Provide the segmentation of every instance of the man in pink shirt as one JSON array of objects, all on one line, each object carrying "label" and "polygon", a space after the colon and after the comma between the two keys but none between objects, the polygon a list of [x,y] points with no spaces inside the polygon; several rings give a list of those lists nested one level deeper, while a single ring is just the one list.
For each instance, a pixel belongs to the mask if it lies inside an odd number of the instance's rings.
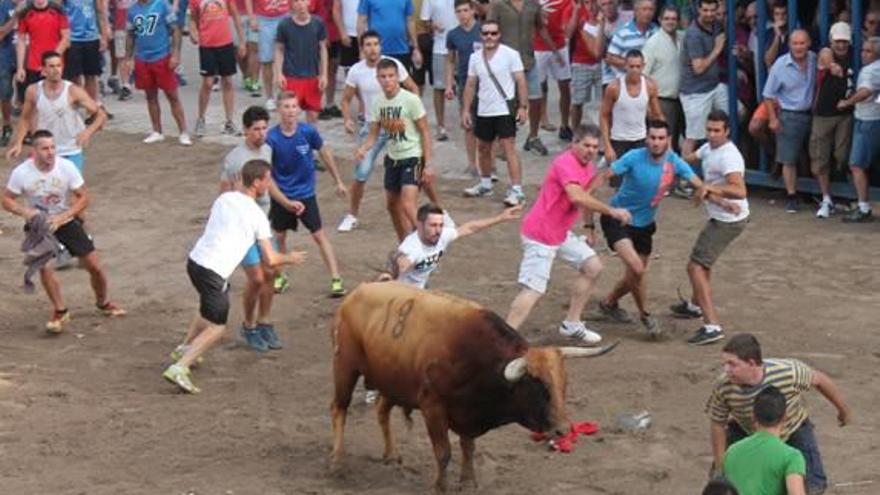
[{"label": "man in pink shirt", "polygon": [[[591,344],[596,344],[602,340],[599,334],[587,328],[581,318],[592,287],[602,269],[602,265],[593,248],[595,228],[592,216],[594,212],[608,215],[625,224],[631,220],[629,212],[623,209],[609,207],[592,196],[592,192],[600,183],[594,163],[598,154],[600,131],[595,125],[580,125],[575,129],[571,147],[555,158],[547,172],[537,200],[523,220],[521,231],[523,254],[518,279],[523,288],[512,303],[506,321],[517,330],[528,316],[531,310],[546,291],[554,258],[559,256],[577,269],[578,274],[573,283],[568,313],[558,329],[561,334]],[[585,220],[586,236],[577,236],[570,230],[581,214]]]},{"label": "man in pink shirt", "polygon": [[215,77],[220,77],[223,103],[226,119],[222,134],[234,135],[238,132],[232,120],[234,108],[234,93],[231,77],[236,73],[237,59],[246,56],[246,45],[239,44],[237,53],[233,41],[230,17],[239,40],[245,39],[236,3],[230,0],[190,0],[190,39],[199,47],[200,71],[202,78],[198,102],[198,117],[195,128],[195,137],[204,137],[206,128],[205,116]]}]

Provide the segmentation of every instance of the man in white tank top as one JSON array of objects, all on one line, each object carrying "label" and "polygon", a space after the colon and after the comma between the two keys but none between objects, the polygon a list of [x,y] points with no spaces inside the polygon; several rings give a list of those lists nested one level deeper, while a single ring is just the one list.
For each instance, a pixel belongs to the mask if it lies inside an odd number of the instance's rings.
[{"label": "man in white tank top", "polygon": [[[55,52],[46,52],[42,59],[42,72],[46,79],[30,85],[27,89],[21,115],[15,135],[7,152],[7,158],[11,160],[19,156],[26,136],[32,123],[36,123],[36,128],[49,130],[53,134],[58,155],[73,162],[82,174],[84,166],[82,151],[88,144],[93,134],[99,130],[106,121],[107,117],[105,113],[83,88],[62,79],[63,63],[61,56]],[[96,116],[87,127],[77,109],[84,108],[88,114]]]},{"label": "man in white tank top", "polygon": [[643,75],[644,59],[641,51],[633,50],[626,54],[626,71],[625,75],[609,83],[604,94],[600,115],[600,125],[605,144],[605,159],[609,164],[631,149],[643,147],[647,131],[646,126],[646,119],[666,121],[660,105],[657,85],[651,78]]}]

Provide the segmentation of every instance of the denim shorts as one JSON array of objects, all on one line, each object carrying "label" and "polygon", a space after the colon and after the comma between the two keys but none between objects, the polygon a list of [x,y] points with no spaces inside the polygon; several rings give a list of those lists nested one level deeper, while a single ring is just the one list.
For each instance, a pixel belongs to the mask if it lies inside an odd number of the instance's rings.
[{"label": "denim shorts", "polygon": [[13,84],[15,72],[14,68],[10,69],[0,68],[0,100],[9,101],[13,98]]},{"label": "denim shorts", "polygon": [[807,143],[810,135],[812,120],[812,115],[808,112],[794,112],[784,110],[780,112],[779,120],[782,128],[777,137],[776,162],[786,164],[796,164],[801,154],[805,152],[805,146]]},{"label": "denim shorts", "polygon": [[278,26],[285,16],[273,17],[269,17],[257,16],[259,28],[258,47],[258,54],[260,63],[271,63],[274,58],[275,42]]},{"label": "denim shorts", "polygon": [[542,98],[543,95],[541,90],[540,71],[536,64],[530,69],[526,70],[524,74],[526,81],[527,91],[529,100],[534,100]]},{"label": "denim shorts", "polygon": [[[363,160],[357,163],[355,170],[355,180],[363,183],[368,181],[374,167],[377,158],[383,151],[388,140],[386,132],[380,129],[378,137],[372,148],[368,151]],[[361,143],[366,139],[369,133],[370,123],[365,123],[360,129],[358,135],[358,142]]]},{"label": "denim shorts", "polygon": [[850,166],[862,169],[867,169],[880,155],[880,127],[880,121],[867,121],[856,119],[853,131],[852,147],[849,159]]}]

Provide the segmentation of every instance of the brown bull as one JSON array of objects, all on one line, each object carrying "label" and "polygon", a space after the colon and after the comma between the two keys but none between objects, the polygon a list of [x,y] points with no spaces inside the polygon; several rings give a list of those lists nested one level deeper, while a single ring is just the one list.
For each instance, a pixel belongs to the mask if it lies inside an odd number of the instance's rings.
[{"label": "brown bull", "polygon": [[613,348],[533,347],[496,314],[474,303],[442,293],[423,290],[395,282],[362,284],[346,298],[336,312],[333,331],[335,396],[331,407],[334,435],[333,464],[339,466],[343,456],[344,425],[353,390],[360,375],[364,375],[367,386],[382,393],[376,408],[385,443],[384,459],[399,460],[389,424],[390,409],[395,406],[421,410],[432,443],[437,465],[434,487],[436,491],[445,491],[445,473],[450,457],[449,429],[459,435],[462,454],[461,483],[475,483],[473,459],[475,438],[499,426],[515,422],[533,431],[560,435],[568,431],[569,421],[564,406],[566,379],[563,358],[568,357],[589,357],[606,353]]}]

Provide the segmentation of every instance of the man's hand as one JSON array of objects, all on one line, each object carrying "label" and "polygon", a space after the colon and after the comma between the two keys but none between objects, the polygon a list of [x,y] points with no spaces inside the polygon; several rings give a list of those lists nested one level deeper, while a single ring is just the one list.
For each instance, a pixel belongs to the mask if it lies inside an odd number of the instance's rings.
[{"label": "man's hand", "polygon": [[318,79],[318,85],[320,92],[324,92],[327,86],[328,81],[326,76],[320,76]]},{"label": "man's hand", "polygon": [[516,120],[519,125],[522,125],[526,123],[528,119],[527,109],[521,108],[518,108],[516,116]]},{"label": "man's hand", "polygon": [[610,167],[612,162],[616,161],[617,157],[616,153],[610,143],[606,145],[604,157],[606,162]]},{"label": "man's hand", "polygon": [[305,251],[291,251],[285,255],[285,261],[289,264],[297,265],[303,263],[306,259],[307,256]]},{"label": "man's hand", "polygon": [[503,221],[509,221],[514,220],[520,217],[523,209],[523,205],[518,205],[513,207],[507,208],[499,214],[499,218]]},{"label": "man's hand", "polygon": [[591,247],[595,245],[596,237],[595,228],[591,228],[586,230],[585,237],[585,242]]},{"label": "man's hand", "polygon": [[306,208],[304,203],[292,199],[286,207],[286,208],[297,216],[302,215]]},{"label": "man's hand", "polygon": [[7,160],[11,161],[17,158],[20,154],[22,150],[22,143],[17,143],[10,146],[6,154]]},{"label": "man's hand", "polygon": [[625,209],[619,208],[611,208],[609,213],[611,217],[619,221],[622,225],[626,225],[631,223],[632,217],[629,211]]},{"label": "man's hand", "polygon": [[25,208],[23,212],[23,218],[27,221],[29,221],[36,216],[40,214],[40,211],[33,208]]},{"label": "man's hand", "polygon": [[455,97],[455,93],[454,89],[450,87],[451,88],[446,88],[445,93],[445,98],[448,100],[453,100]]},{"label": "man's hand", "polygon": [[[62,218],[62,215],[54,215],[49,217],[48,221],[49,225],[49,231],[54,233],[59,228],[69,221],[69,219]],[[34,216],[32,214],[28,219],[28,220]]]},{"label": "man's hand", "polygon": [[423,169],[421,174],[420,181],[423,184],[428,185],[432,183],[435,177],[434,167],[430,164],[426,163]]},{"label": "man's hand", "polygon": [[472,119],[470,111],[466,110],[462,113],[461,123],[462,121],[462,127],[467,130],[471,129],[472,125]]},{"label": "man's hand", "polygon": [[103,53],[107,50],[108,46],[108,37],[104,37],[103,35],[99,37],[99,51]]},{"label": "man's hand", "polygon": [[15,77],[16,81],[20,83],[24,83],[26,79],[26,73],[24,68],[20,68],[15,72]]},{"label": "man's hand", "polygon": [[282,75],[280,75],[275,78],[275,84],[279,91],[283,91],[286,87],[286,78]]},{"label": "man's hand", "polygon": [[198,32],[194,30],[190,30],[190,34],[189,37],[191,41],[194,45],[198,45],[199,41]]},{"label": "man's hand", "polygon": [[239,45],[237,49],[239,59],[243,59],[247,54],[247,48],[246,43],[239,43]]},{"label": "man's hand", "polygon": [[725,33],[721,33],[715,37],[714,44],[714,50],[718,51],[720,52],[724,47],[726,43],[726,35]]},{"label": "man's hand", "polygon": [[336,193],[338,197],[343,198],[347,196],[348,192],[347,188],[344,183],[340,181],[336,183],[336,188],[335,186]]},{"label": "man's hand", "polygon": [[355,161],[359,162],[363,160],[369,150],[364,148],[364,146],[361,146],[356,149],[354,153],[354,157]]},{"label": "man's hand", "polygon": [[355,134],[356,129],[355,126],[354,122],[351,118],[347,117],[346,117],[344,121],[344,127],[345,131],[349,134]]},{"label": "man's hand", "polygon": [[772,119],[774,120],[769,120],[768,124],[768,128],[772,133],[777,134],[781,132],[782,128],[781,123],[779,119]]},{"label": "man's hand", "polygon": [[443,24],[437,21],[433,21],[432,24],[432,29],[436,32],[442,32],[444,29]]},{"label": "man's hand", "polygon": [[558,50],[554,50],[553,53],[554,59],[557,65],[561,66],[565,66],[565,61],[560,51]]},{"label": "man's hand", "polygon": [[89,129],[85,129],[76,136],[75,140],[76,144],[82,148],[88,147],[92,133]]},{"label": "man's hand", "polygon": [[346,35],[347,36],[340,36],[340,42],[345,48],[351,47],[352,43],[351,39],[350,37]]},{"label": "man's hand", "polygon": [[852,411],[847,407],[838,411],[838,420],[839,426],[843,427],[848,425],[852,423]]},{"label": "man's hand", "polygon": [[179,59],[177,55],[172,53],[169,58],[168,65],[171,70],[175,70],[178,67],[179,63]]},{"label": "man's hand", "polygon": [[840,110],[844,110],[847,109],[850,105],[848,100],[839,100],[836,106],[836,108]]},{"label": "man's hand", "polygon": [[415,68],[421,68],[423,63],[423,59],[421,51],[417,47],[412,51],[411,59]]}]

